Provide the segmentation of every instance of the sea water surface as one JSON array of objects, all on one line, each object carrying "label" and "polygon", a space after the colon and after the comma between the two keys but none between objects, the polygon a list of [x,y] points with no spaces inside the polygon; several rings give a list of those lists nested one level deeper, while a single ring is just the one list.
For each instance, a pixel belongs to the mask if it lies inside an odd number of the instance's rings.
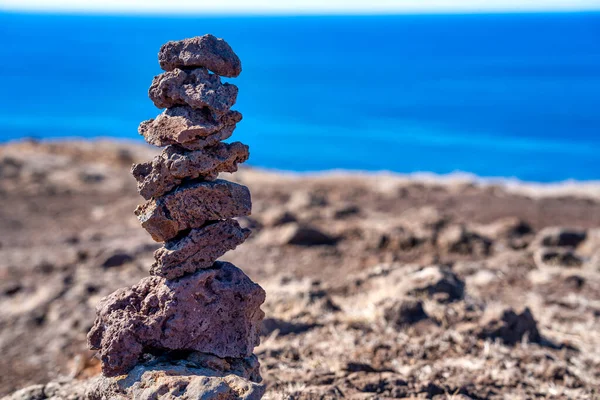
[{"label": "sea water surface", "polygon": [[243,60],[243,74],[233,81],[240,89],[237,107],[245,116],[232,138],[251,145],[251,165],[294,171],[339,169],[445,173],[464,171],[487,177],[515,177],[527,181],[600,180],[600,13],[564,14],[295,17],[162,17],[50,15],[0,13],[0,142],[21,138],[96,137],[105,136],[141,140],[137,133],[138,122],[158,114],[146,93],[154,75],[160,73],[156,55],[162,42],[210,33],[226,39]]}]

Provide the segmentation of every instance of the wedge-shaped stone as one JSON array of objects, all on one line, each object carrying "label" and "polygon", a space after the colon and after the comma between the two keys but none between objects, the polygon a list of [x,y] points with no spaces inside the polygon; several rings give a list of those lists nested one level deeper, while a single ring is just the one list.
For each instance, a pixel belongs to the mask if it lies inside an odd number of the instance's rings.
[{"label": "wedge-shaped stone", "polygon": [[249,156],[248,146],[239,142],[235,142],[230,144],[220,143],[215,146],[196,151],[188,151],[177,146],[168,146],[150,162],[135,164],[132,169],[132,173],[138,183],[138,191],[146,200],[163,195],[177,186],[187,179],[215,180],[220,172],[235,172],[238,168],[238,164],[246,161]]},{"label": "wedge-shaped stone", "polygon": [[166,110],[155,119],[151,119],[141,123],[138,130],[148,143],[161,147],[176,144],[190,150],[196,150],[213,145],[231,136],[236,125],[242,118],[241,112],[231,111],[216,119],[208,108],[200,109],[194,109],[188,106],[176,106]]},{"label": "wedge-shaped stone", "polygon": [[166,241],[178,235],[180,231],[202,227],[206,222],[220,220],[249,215],[251,211],[251,198],[248,187],[223,180],[199,182],[186,184],[159,198],[151,200],[137,207],[135,213],[145,229],[150,233],[155,241]]},{"label": "wedge-shaped stone", "polygon": [[192,229],[186,236],[169,241],[154,253],[156,261],[151,268],[151,274],[161,276],[171,280],[204,268],[210,268],[219,257],[243,243],[250,234],[250,230],[241,228],[237,221],[230,219],[213,223],[197,229]]},{"label": "wedge-shaped stone", "polygon": [[187,105],[197,109],[208,107],[214,112],[220,115],[226,113],[235,104],[238,92],[238,88],[234,85],[228,83],[222,84],[219,76],[208,72],[207,68],[200,68],[189,71],[178,69],[161,74],[155,77],[149,90],[149,97],[158,108],[168,108],[177,105]]},{"label": "wedge-shaped stone", "polygon": [[160,66],[163,70],[168,71],[178,68],[204,67],[218,75],[228,77],[237,77],[241,72],[242,68],[240,59],[234,52],[227,42],[212,35],[208,34],[207,35],[176,41],[172,41],[168,42],[161,47],[158,57]]},{"label": "wedge-shaped stone", "polygon": [[233,265],[226,262],[216,262],[211,269],[204,269],[176,280],[169,280],[159,277],[144,278],[133,287],[120,289],[101,300],[97,310],[97,318],[88,336],[89,347],[99,351],[104,376],[114,376],[126,373],[139,362],[141,353],[165,350],[188,350],[209,353],[222,358],[226,357],[239,358],[252,356],[253,348],[259,344],[260,322],[265,314],[259,309],[265,298],[264,290]]}]

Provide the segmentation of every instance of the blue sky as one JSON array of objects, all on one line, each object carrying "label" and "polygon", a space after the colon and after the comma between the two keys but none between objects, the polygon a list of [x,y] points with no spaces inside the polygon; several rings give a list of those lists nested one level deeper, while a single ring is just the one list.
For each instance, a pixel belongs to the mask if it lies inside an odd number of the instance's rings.
[{"label": "blue sky", "polygon": [[579,11],[600,9],[600,0],[222,0],[216,1],[194,0],[0,0],[0,10],[94,12],[177,13],[186,12],[209,13],[271,13],[294,14],[329,13],[385,13],[389,12],[404,13],[437,12],[495,12],[518,11]]}]

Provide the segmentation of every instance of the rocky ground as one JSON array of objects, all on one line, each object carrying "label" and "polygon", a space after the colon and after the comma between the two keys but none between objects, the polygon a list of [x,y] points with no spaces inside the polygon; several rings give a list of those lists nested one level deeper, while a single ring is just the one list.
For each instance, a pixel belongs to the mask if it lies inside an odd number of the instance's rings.
[{"label": "rocky ground", "polygon": [[[245,169],[235,174],[235,179],[251,188],[254,204],[253,215],[241,221],[254,232],[249,240],[225,258],[242,268],[267,291],[262,343],[256,350],[270,399],[396,398],[477,399],[600,399],[600,194],[593,190],[544,190],[537,188],[477,184],[463,180],[418,180],[386,175],[354,175],[292,176]],[[143,199],[137,195],[129,170],[132,163],[150,159],[155,150],[138,144],[107,142],[20,142],[0,147],[0,353],[0,397],[27,386],[10,399],[79,398],[88,379],[99,373],[98,362],[86,347],[86,334],[94,321],[94,309],[99,299],[120,287],[132,285],[147,274],[157,245],[139,225],[132,211]]]}]

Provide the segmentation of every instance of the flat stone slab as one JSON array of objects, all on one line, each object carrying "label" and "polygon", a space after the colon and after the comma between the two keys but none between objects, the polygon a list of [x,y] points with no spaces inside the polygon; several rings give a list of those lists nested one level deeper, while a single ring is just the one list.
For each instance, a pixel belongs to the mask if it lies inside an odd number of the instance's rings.
[{"label": "flat stone slab", "polygon": [[231,173],[237,171],[239,163],[245,162],[249,156],[249,147],[239,142],[235,142],[230,144],[220,143],[214,146],[195,151],[189,151],[177,146],[168,146],[150,162],[135,164],[132,168],[132,173],[138,183],[138,191],[146,200],[163,195],[180,184],[185,180],[194,179],[211,181],[216,179],[219,173],[224,172]]},{"label": "flat stone slab", "polygon": [[156,357],[146,353],[143,358],[147,360],[136,366],[126,375],[111,377],[100,376],[87,382],[86,392],[89,400],[165,399],[200,400],[215,400],[260,399],[265,392],[265,385],[258,384],[262,379],[259,372],[259,362],[255,356],[239,359],[223,359],[206,353],[192,352],[189,356],[179,359],[175,359],[164,356]]},{"label": "flat stone slab", "polygon": [[207,225],[201,228],[191,230],[186,236],[166,242],[165,246],[155,251],[155,261],[149,273],[169,279],[174,279],[201,269],[210,268],[216,260],[230,250],[234,249],[245,241],[251,233],[250,229],[243,229],[236,220],[231,219]]},{"label": "flat stone slab", "polygon": [[241,62],[239,58],[234,52],[227,42],[212,35],[208,34],[207,35],[176,41],[172,41],[168,42],[161,47],[158,56],[160,67],[166,71],[170,71],[176,68],[191,68],[204,67],[218,75],[228,77],[238,77],[242,70]]},{"label": "flat stone slab", "polygon": [[186,71],[177,68],[172,71],[166,72],[155,77],[149,90],[149,96],[157,108],[168,108],[178,105],[188,105],[193,108],[200,109],[204,107],[208,107],[214,112],[221,115],[229,111],[236,101],[238,93],[238,87],[228,83],[222,84],[219,76],[211,73],[205,68],[200,68]]},{"label": "flat stone slab", "polygon": [[217,180],[185,184],[165,195],[156,199],[150,200],[136,208],[135,213],[143,226],[156,241],[166,241],[175,237],[183,230],[203,227],[206,222],[221,220],[250,215],[251,211],[251,198],[249,190],[246,186],[223,180]]},{"label": "flat stone slab", "polygon": [[213,354],[221,358],[239,358],[250,357],[259,342],[260,323],[265,314],[259,309],[265,298],[265,291],[234,265],[226,262],[216,262],[211,269],[204,269],[176,280],[168,280],[155,276],[145,278],[132,287],[120,289],[102,299],[97,308],[97,317],[88,337],[90,348],[99,352],[104,375],[110,377],[125,374],[140,362],[140,356],[145,352],[151,353],[164,350],[187,350]]},{"label": "flat stone slab", "polygon": [[166,110],[156,118],[142,122],[138,129],[139,134],[143,136],[148,143],[160,147],[176,144],[190,150],[198,150],[215,144],[230,137],[238,123],[242,118],[241,112],[231,111],[219,117],[215,117],[208,108],[200,109],[194,109],[188,106],[176,106]]}]

